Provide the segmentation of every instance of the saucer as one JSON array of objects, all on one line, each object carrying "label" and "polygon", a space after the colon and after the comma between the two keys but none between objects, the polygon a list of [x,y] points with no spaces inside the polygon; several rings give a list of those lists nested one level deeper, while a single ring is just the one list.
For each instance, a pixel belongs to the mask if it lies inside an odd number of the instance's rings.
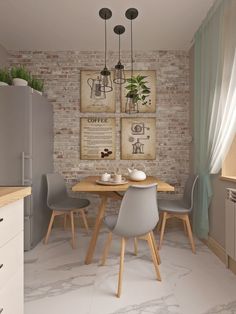
[{"label": "saucer", "polygon": [[105,185],[112,185],[110,186],[115,185],[121,185],[126,184],[129,182],[125,179],[122,179],[122,180],[118,182],[113,180],[114,179],[112,179],[108,181],[96,180],[97,185],[98,184]]}]

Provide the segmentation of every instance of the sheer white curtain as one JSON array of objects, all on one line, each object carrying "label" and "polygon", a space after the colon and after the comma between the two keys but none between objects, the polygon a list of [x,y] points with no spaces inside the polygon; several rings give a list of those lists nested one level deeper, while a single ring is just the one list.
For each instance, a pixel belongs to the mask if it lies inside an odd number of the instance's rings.
[{"label": "sheer white curtain", "polygon": [[209,155],[210,174],[218,173],[222,166],[222,163],[226,156],[236,132],[236,0],[231,0],[229,1],[225,1],[224,10],[224,16],[222,28],[222,36],[221,47],[219,47],[222,62],[221,67],[217,73],[217,88],[214,94],[211,118],[210,120],[209,139]]},{"label": "sheer white curtain", "polygon": [[207,238],[209,229],[208,210],[212,195],[210,174],[218,173],[222,166],[222,162],[224,159],[235,135],[236,127],[236,0],[217,0],[208,15],[195,35],[194,61],[194,151],[194,165],[195,171],[199,176],[197,193],[195,201],[193,220],[194,230],[197,235],[202,238]]}]

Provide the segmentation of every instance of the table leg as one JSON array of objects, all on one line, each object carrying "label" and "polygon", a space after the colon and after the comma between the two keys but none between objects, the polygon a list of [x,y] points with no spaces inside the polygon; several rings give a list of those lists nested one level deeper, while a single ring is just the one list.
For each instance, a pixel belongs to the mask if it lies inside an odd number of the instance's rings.
[{"label": "table leg", "polygon": [[102,195],[101,198],[101,202],[96,220],[94,229],[92,235],[89,245],[89,246],[85,260],[85,264],[90,264],[92,261],[95,249],[98,236],[104,214],[107,202],[108,197],[106,195]]}]

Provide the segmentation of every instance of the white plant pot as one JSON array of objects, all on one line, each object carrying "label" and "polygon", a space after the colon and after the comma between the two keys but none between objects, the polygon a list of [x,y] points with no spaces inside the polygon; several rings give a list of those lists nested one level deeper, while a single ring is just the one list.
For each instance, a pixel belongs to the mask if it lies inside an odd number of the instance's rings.
[{"label": "white plant pot", "polygon": [[7,86],[10,85],[4,82],[0,81],[0,86]]},{"label": "white plant pot", "polygon": [[42,95],[42,92],[37,90],[33,89],[33,92],[38,94]]},{"label": "white plant pot", "polygon": [[20,78],[14,78],[13,81],[13,85],[16,86],[27,86],[28,84],[29,83],[25,80]]}]

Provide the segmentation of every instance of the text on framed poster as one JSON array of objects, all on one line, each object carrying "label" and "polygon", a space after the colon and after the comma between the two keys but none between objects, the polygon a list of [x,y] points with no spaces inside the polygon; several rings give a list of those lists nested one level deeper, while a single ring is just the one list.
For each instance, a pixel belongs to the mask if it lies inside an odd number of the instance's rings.
[{"label": "text on framed poster", "polygon": [[80,119],[80,155],[81,159],[88,160],[99,160],[108,159],[110,160],[115,159],[115,150],[116,126],[115,118],[101,117],[85,117]]}]

